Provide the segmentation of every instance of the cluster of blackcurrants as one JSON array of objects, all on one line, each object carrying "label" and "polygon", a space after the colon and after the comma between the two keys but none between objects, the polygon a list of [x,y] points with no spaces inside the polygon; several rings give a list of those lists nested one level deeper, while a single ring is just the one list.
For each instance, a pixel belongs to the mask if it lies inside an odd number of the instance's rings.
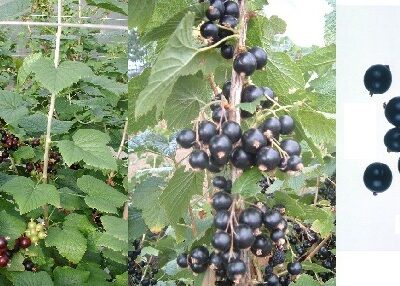
[{"label": "cluster of blackcurrants", "polygon": [[0,163],[4,162],[5,161],[9,158],[11,150],[12,151],[13,151],[17,150],[20,145],[20,141],[19,138],[12,134],[7,132],[4,128],[0,130],[1,138],[1,144],[2,148],[0,158]]},{"label": "cluster of blackcurrants", "polygon": [[128,252],[128,267],[129,281],[129,285],[136,285],[145,286],[156,285],[158,280],[153,277],[159,272],[157,268],[150,264],[148,264],[144,261],[136,262],[136,259],[140,256],[142,247],[141,246],[141,241],[137,239],[133,243],[134,250]]},{"label": "cluster of blackcurrants", "polygon": [[319,189],[318,196],[319,194],[320,199],[326,200],[329,201],[331,206],[335,206],[336,204],[336,188],[333,182],[335,181],[335,174],[333,177],[328,180],[327,178],[324,183]]},{"label": "cluster of blackcurrants", "polygon": [[[205,271],[209,268],[215,271],[218,281],[226,283],[239,283],[246,274],[247,270],[247,266],[243,260],[243,251],[250,250],[255,257],[270,257],[270,263],[274,266],[283,263],[285,258],[284,251],[286,243],[286,234],[288,223],[283,217],[279,209],[268,209],[264,204],[259,202],[236,213],[238,210],[236,203],[233,197],[230,193],[230,181],[221,176],[216,176],[213,180],[213,185],[220,190],[214,194],[212,198],[211,204],[215,212],[213,224],[216,230],[211,241],[214,251],[210,254],[208,248],[201,246],[194,248],[189,254],[183,253],[177,257],[177,264],[182,268],[190,267],[194,273],[201,273]],[[297,275],[301,273],[302,269],[300,262],[288,263],[288,272],[293,275]],[[266,276],[266,280],[270,279],[271,274]]]},{"label": "cluster of blackcurrants", "polygon": [[[0,236],[0,268],[4,268],[8,266],[10,264],[11,260],[15,253],[22,249],[26,249],[30,247],[31,245],[31,241],[28,237],[24,236],[19,237],[15,242],[14,247],[10,249],[9,248],[9,242],[7,238],[8,237]],[[23,262],[23,264],[25,268],[25,270],[30,271],[36,271],[35,266],[31,260],[27,258]]]}]

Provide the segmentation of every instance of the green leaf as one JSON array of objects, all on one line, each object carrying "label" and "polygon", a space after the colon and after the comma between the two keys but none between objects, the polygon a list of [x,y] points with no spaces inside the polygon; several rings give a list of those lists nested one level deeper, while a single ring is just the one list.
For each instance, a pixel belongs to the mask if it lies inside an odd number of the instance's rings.
[{"label": "green leaf", "polygon": [[115,284],[118,286],[124,286],[128,285],[128,272],[126,272],[122,274],[116,276]]},{"label": "green leaf", "polygon": [[17,81],[19,85],[23,85],[28,77],[32,71],[31,68],[32,64],[33,64],[42,57],[42,54],[40,53],[35,53],[27,56],[24,60],[22,65],[19,69],[18,72]]},{"label": "green leaf", "polygon": [[126,196],[122,194],[113,188],[102,181],[91,176],[85,175],[77,180],[77,185],[83,192],[87,194],[85,198],[85,202],[89,207],[98,209],[100,211],[109,213],[113,213],[117,214],[118,212],[117,208],[122,207],[122,206],[126,200]]},{"label": "green leaf", "polygon": [[83,78],[92,76],[93,74],[92,70],[85,64],[81,62],[68,61],[62,62],[56,69],[52,60],[47,58],[41,58],[32,64],[31,68],[35,75],[36,80],[40,82],[44,87],[54,94],[58,94],[60,92],[64,89],[69,87]]},{"label": "green leaf", "polygon": [[101,219],[103,226],[107,233],[116,238],[122,241],[127,243],[128,241],[128,221],[124,219],[112,216],[102,216]]},{"label": "green leaf", "polygon": [[257,99],[252,102],[248,102],[237,104],[236,107],[240,108],[240,109],[248,112],[253,114],[257,109],[260,106],[261,102],[267,100],[263,97],[258,97]]},{"label": "green leaf", "polygon": [[9,214],[4,210],[3,209],[0,213],[0,232],[3,236],[8,237],[10,237],[11,241],[15,240],[23,234],[26,229],[26,225],[22,218]]},{"label": "green leaf", "polygon": [[298,61],[298,65],[303,72],[314,71],[318,73],[322,70],[331,69],[333,64],[335,64],[336,60],[336,48],[334,44],[329,46],[317,49],[313,52],[303,57]]},{"label": "green leaf", "polygon": [[28,114],[27,103],[20,95],[9,91],[0,90],[0,117],[9,124],[16,126],[20,120],[22,118]]},{"label": "green leaf", "polygon": [[235,193],[239,194],[245,197],[246,198],[252,197],[260,193],[260,189],[259,182],[262,178],[262,174],[259,169],[255,167],[251,169],[243,172],[243,174],[235,181],[233,185],[232,192]]},{"label": "green leaf", "polygon": [[[27,134],[34,135],[40,135],[45,133],[47,128],[47,116],[42,113],[38,112],[28,116],[23,117],[19,122],[19,126],[25,130]],[[51,133],[54,134],[63,134],[68,132],[74,123],[70,121],[63,121],[53,118],[52,122],[52,126]]]},{"label": "green leaf", "polygon": [[36,209],[47,204],[52,205],[56,207],[60,207],[60,196],[58,191],[56,187],[52,185],[48,184],[35,184],[31,179],[23,177],[17,177],[7,182],[2,186],[2,190],[11,195],[12,195],[18,206],[21,214],[24,214]]},{"label": "green leaf", "polygon": [[90,272],[86,271],[78,270],[67,266],[61,267],[60,266],[55,268],[53,272],[55,285],[60,286],[80,286],[84,284],[84,283],[88,281],[90,274]]},{"label": "green leaf", "polygon": [[25,271],[25,267],[23,264],[25,257],[22,253],[19,252],[14,254],[10,262],[10,266],[6,269],[9,271],[21,272]]},{"label": "green leaf", "polygon": [[169,219],[172,224],[176,224],[187,212],[187,207],[189,204],[192,197],[197,194],[202,194],[203,185],[204,177],[204,172],[185,171],[185,167],[179,167],[175,172],[173,176],[168,183],[166,187],[163,191],[159,199],[161,204],[164,208]]},{"label": "green leaf", "polygon": [[110,141],[110,137],[106,134],[94,129],[79,129],[72,137],[73,141],[66,140],[62,140],[57,143],[61,154],[66,164],[71,165],[82,160],[89,165],[97,168],[109,170],[116,170],[117,168],[116,160],[113,156],[110,148],[106,144]]},{"label": "green leaf", "polygon": [[76,264],[80,262],[87,249],[87,242],[85,237],[75,228],[67,228],[63,229],[57,228],[49,228],[48,235],[45,241],[47,247],[55,247],[60,254],[71,262]]},{"label": "green leaf", "polygon": [[302,264],[302,268],[305,270],[309,271],[313,271],[315,273],[321,273],[332,272],[332,271],[318,264],[307,261],[303,261]]},{"label": "green leaf", "polygon": [[123,255],[126,256],[128,251],[128,243],[127,243],[115,238],[114,236],[109,233],[101,233],[101,234],[97,240],[96,239],[96,244],[99,249],[101,249],[105,247],[116,252],[118,252]]},{"label": "green leaf", "polygon": [[28,0],[4,0],[0,2],[0,20],[10,20],[18,17],[30,11],[31,7],[31,2]]},{"label": "green leaf", "polygon": [[95,6],[107,10],[123,14],[124,15],[128,15],[128,6],[126,2],[115,0],[87,0],[86,3],[91,6]]},{"label": "green leaf", "polygon": [[14,285],[17,286],[54,286],[54,284],[51,278],[48,273],[44,272],[45,271],[34,273],[36,272],[30,272],[26,271],[21,273],[15,274],[13,275],[14,279]]},{"label": "green leaf", "polygon": [[63,225],[64,228],[76,228],[83,233],[88,234],[96,230],[96,228],[88,219],[85,215],[83,215],[75,213],[68,214],[65,218]]},{"label": "green leaf", "polygon": [[140,32],[144,31],[148,22],[150,21],[152,15],[157,1],[155,0],[149,0],[145,1],[141,0],[130,0],[129,3],[129,19],[128,24],[130,28],[132,28],[136,27],[138,30]]},{"label": "green leaf", "polygon": [[336,278],[333,278],[331,279],[326,282],[325,282],[324,286],[336,286]]},{"label": "green leaf", "polygon": [[96,86],[100,88],[108,91],[116,95],[120,96],[127,93],[128,91],[128,85],[116,81],[108,78],[109,77],[103,76],[93,76],[89,77],[83,78],[84,81]]},{"label": "green leaf", "polygon": [[290,285],[288,286],[320,286],[320,283],[317,281],[311,276],[306,274],[302,274],[302,275],[298,277],[298,279],[294,282],[290,283]]},{"label": "green leaf", "polygon": [[22,160],[24,160],[31,159],[35,157],[35,153],[33,148],[30,146],[20,146],[12,155],[12,156],[14,159],[15,163],[20,164]]},{"label": "green leaf", "polygon": [[[324,37],[325,43],[326,45],[333,44],[336,42],[336,7],[333,11],[325,15],[325,26]],[[335,1],[336,0],[332,1],[335,2]]]}]

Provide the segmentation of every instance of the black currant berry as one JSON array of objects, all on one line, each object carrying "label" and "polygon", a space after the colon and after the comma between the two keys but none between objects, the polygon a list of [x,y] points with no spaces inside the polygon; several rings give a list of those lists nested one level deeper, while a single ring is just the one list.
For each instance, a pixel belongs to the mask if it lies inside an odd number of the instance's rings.
[{"label": "black currant berry", "polygon": [[281,124],[281,134],[283,135],[287,135],[293,132],[295,127],[293,118],[287,115],[286,115],[279,117],[279,120]]},{"label": "black currant berry", "polygon": [[238,25],[238,19],[230,15],[224,15],[220,20],[220,24],[225,27],[233,29],[234,28]]},{"label": "black currant berry", "polygon": [[228,81],[224,83],[222,90],[222,92],[225,97],[225,98],[229,98],[230,97],[231,81]]},{"label": "black currant berry", "polygon": [[384,143],[387,148],[388,152],[400,152],[400,128],[398,128],[397,127],[389,130],[384,137]]},{"label": "black currant berry", "polygon": [[34,271],[35,266],[33,262],[31,260],[27,259],[23,261],[23,265],[24,265],[26,271]]},{"label": "black currant berry", "polygon": [[231,245],[231,237],[227,232],[223,231],[218,231],[220,232],[216,232],[213,237],[211,243],[213,247],[217,250],[224,252],[228,250],[230,250],[229,249]]},{"label": "black currant berry", "polygon": [[298,157],[301,153],[301,148],[300,144],[296,141],[291,139],[285,139],[287,140],[283,140],[280,144],[280,147],[290,156],[297,155]]},{"label": "black currant berry", "polygon": [[267,138],[273,138],[271,137],[277,138],[279,137],[281,130],[281,124],[279,119],[275,118],[269,118],[259,127]]},{"label": "black currant berry", "polygon": [[265,171],[271,171],[278,167],[281,161],[281,158],[279,152],[274,149],[270,147],[263,147],[257,152],[256,161],[257,159],[257,164],[260,170]]},{"label": "black currant berry", "polygon": [[271,260],[273,266],[276,266],[281,264],[285,262],[285,252],[282,250],[278,250],[277,248],[274,253]]},{"label": "black currant berry", "polygon": [[263,87],[264,95],[265,96],[267,100],[262,103],[262,107],[267,108],[271,107],[272,106],[275,99],[275,94],[273,90],[267,87]]},{"label": "black currant berry", "polygon": [[221,253],[212,252],[209,260],[211,268],[214,270],[222,269],[223,267],[224,262],[223,257]]},{"label": "black currant berry", "polygon": [[262,132],[260,129],[253,128],[248,130],[242,135],[242,140],[243,148],[245,151],[250,153],[255,154],[263,147],[267,145],[267,141]]},{"label": "black currant berry", "polygon": [[251,228],[256,229],[261,227],[262,225],[262,215],[261,211],[257,208],[253,207],[249,207],[242,211],[239,217],[239,222],[245,224],[249,225]]},{"label": "black currant berry", "polygon": [[369,68],[366,72],[364,76],[364,84],[366,88],[370,93],[370,95],[376,94],[380,94],[384,93],[390,88],[392,81],[392,75],[389,66],[385,65],[383,65],[377,64],[379,65],[374,65]]},{"label": "black currant berry", "polygon": [[390,169],[387,165],[382,163],[377,162],[369,165],[365,170],[363,178],[365,186],[371,191],[375,193],[374,194],[383,192],[387,190],[390,186],[392,182],[392,173]]},{"label": "black currant berry", "polygon": [[214,187],[220,189],[220,190],[224,190],[227,186],[227,179],[225,177],[221,176],[217,176],[213,178],[212,183]]},{"label": "black currant berry", "polygon": [[199,246],[192,250],[190,256],[190,260],[191,264],[205,264],[208,262],[209,256],[209,252],[207,248],[203,246]]},{"label": "black currant berry", "polygon": [[191,148],[194,144],[196,140],[196,134],[193,130],[189,129],[183,129],[183,130],[179,132],[176,139],[178,144],[184,148],[189,149],[187,148]]},{"label": "black currant berry", "polygon": [[245,169],[251,167],[254,163],[255,159],[255,155],[247,152],[241,147],[239,146],[234,149],[231,155],[231,162],[234,167],[241,169]]},{"label": "black currant berry", "polygon": [[215,124],[213,122],[209,121],[201,121],[198,128],[199,140],[202,141],[204,143],[209,143],[209,142],[213,136],[215,136],[217,133],[217,128]]},{"label": "black currant berry", "polygon": [[211,6],[207,9],[206,13],[206,17],[211,21],[214,21],[220,19],[221,15],[221,14],[220,10],[213,6]]},{"label": "black currant berry", "polygon": [[234,229],[234,245],[240,249],[244,249],[248,248],[254,243],[255,237],[252,229],[249,225],[243,224],[238,224]]},{"label": "black currant berry", "polygon": [[280,286],[279,276],[278,278],[278,276],[274,274],[271,274],[267,276],[265,280],[267,286]]},{"label": "black currant berry", "polygon": [[30,247],[32,242],[31,239],[25,236],[23,236],[18,239],[18,246],[23,249],[29,248]]},{"label": "black currant berry", "polygon": [[246,267],[245,263],[241,260],[236,260],[229,263],[226,270],[228,278],[236,283],[237,283],[241,280],[243,276],[246,272]]},{"label": "black currant berry", "polygon": [[217,135],[212,137],[209,143],[209,148],[211,155],[218,159],[225,160],[223,159],[228,160],[232,150],[232,143],[227,135]]},{"label": "black currant berry", "polygon": [[213,173],[217,173],[221,172],[221,170],[222,166],[218,164],[216,163],[218,162],[215,162],[213,157],[210,157],[209,163],[207,169],[209,172]]},{"label": "black currant berry", "polygon": [[223,108],[220,106],[213,110],[212,114],[212,118],[214,122],[218,124],[221,123],[225,122],[228,116],[227,111]]},{"label": "black currant berry", "polygon": [[268,58],[266,53],[262,48],[258,47],[254,47],[249,50],[250,54],[251,53],[255,56],[257,63],[257,69],[262,69],[267,63]]},{"label": "black currant berry", "polygon": [[223,123],[221,129],[222,134],[226,135],[230,140],[233,143],[237,143],[235,142],[239,141],[242,135],[242,131],[240,126],[237,122],[231,121],[227,121]]},{"label": "black currant berry", "polygon": [[231,195],[223,191],[222,191],[215,193],[212,199],[212,205],[214,209],[218,211],[223,210],[228,210],[231,206],[233,201]]},{"label": "black currant berry", "polygon": [[397,127],[400,127],[400,97],[394,97],[386,104],[385,109],[385,116],[390,123]]},{"label": "black currant berry", "polygon": [[264,214],[263,219],[263,221],[265,225],[269,230],[273,230],[277,228],[282,219],[282,217],[280,213],[276,211],[268,211]]},{"label": "black currant berry", "polygon": [[244,88],[243,88],[241,96],[241,102],[252,102],[256,100],[258,98],[264,96],[264,92],[263,88],[255,86],[256,85],[248,85]]},{"label": "black currant berry", "polygon": [[203,24],[202,24],[200,28],[200,32],[203,37],[207,39],[217,39],[218,37],[218,26],[211,22],[207,22]]},{"label": "black currant berry", "polygon": [[235,58],[234,62],[233,67],[236,72],[241,75],[249,76],[255,72],[257,66],[257,62],[256,59],[254,55],[248,52],[245,52],[240,54]]},{"label": "black currant berry", "polygon": [[234,47],[232,45],[224,44],[223,44],[220,49],[221,50],[221,54],[223,58],[228,59],[232,59],[234,55]]},{"label": "black currant berry", "polygon": [[195,264],[190,264],[190,267],[193,272],[199,274],[197,273],[202,273],[206,271],[208,268],[208,264],[206,263],[202,264],[194,263]]},{"label": "black currant berry", "polygon": [[302,267],[301,263],[296,261],[297,262],[290,263],[287,265],[287,269],[290,274],[293,275],[297,275],[301,274],[302,270]]},{"label": "black currant berry", "polygon": [[229,211],[225,210],[219,210],[221,211],[217,211],[214,217],[213,221],[213,225],[218,229],[222,230],[226,230],[228,227],[230,216],[230,215]]},{"label": "black currant berry", "polygon": [[0,236],[0,250],[6,249],[8,244],[8,243],[7,239],[3,236]]},{"label": "black currant berry", "polygon": [[6,256],[0,256],[0,268],[4,268],[7,267],[7,266],[9,262],[9,258]]},{"label": "black currant berry", "polygon": [[220,12],[220,13],[222,16],[225,12],[225,7],[223,2],[225,1],[219,0],[211,0],[210,2],[210,6],[217,8]]},{"label": "black currant berry", "polygon": [[182,268],[187,268],[188,266],[188,259],[187,254],[183,253],[181,254],[179,254],[176,261],[177,261],[178,266]]},{"label": "black currant berry", "polygon": [[258,257],[264,257],[271,253],[273,245],[272,244],[271,240],[267,237],[263,235],[259,235],[257,236],[256,236],[255,240],[252,246],[251,245],[251,250],[254,255]]},{"label": "black currant berry", "polygon": [[202,150],[193,150],[189,157],[189,163],[193,169],[206,169],[209,163],[209,158],[206,152]]},{"label": "black currant berry", "polygon": [[304,167],[301,157],[297,156],[298,155],[294,155],[290,157],[289,158],[286,163],[286,166],[285,170],[292,171],[299,171],[303,169]]},{"label": "black currant berry", "polygon": [[239,11],[239,7],[237,3],[233,1],[226,1],[225,4],[225,15],[230,15],[236,18],[239,18],[240,13]]},{"label": "black currant berry", "polygon": [[285,235],[284,231],[280,230],[281,229],[277,229],[271,232],[271,240],[276,243],[280,244],[284,244],[285,240]]}]

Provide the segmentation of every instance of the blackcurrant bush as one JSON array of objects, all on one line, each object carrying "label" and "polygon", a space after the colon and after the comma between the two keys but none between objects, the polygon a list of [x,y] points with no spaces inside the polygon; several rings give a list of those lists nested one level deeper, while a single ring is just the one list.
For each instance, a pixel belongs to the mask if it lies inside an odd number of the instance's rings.
[{"label": "blackcurrant bush", "polygon": [[303,165],[301,157],[297,156],[298,155],[294,155],[290,157],[289,157],[288,161],[287,159],[286,170],[293,171],[299,171],[303,169],[304,165]]},{"label": "blackcurrant bush", "polygon": [[280,284],[279,277],[277,275],[273,274],[269,275],[268,275],[265,280],[267,286],[280,286]]},{"label": "blackcurrant bush", "polygon": [[230,97],[231,81],[228,81],[224,83],[222,90],[222,92],[225,97],[225,98],[229,98]]},{"label": "blackcurrant bush", "polygon": [[258,150],[267,145],[267,141],[262,132],[260,129],[252,128],[243,133],[242,138],[243,149],[247,152],[254,154],[255,154],[259,151]]},{"label": "blackcurrant bush", "polygon": [[207,9],[206,13],[206,17],[211,21],[214,21],[220,19],[221,15],[221,14],[220,10],[213,6],[211,6]]},{"label": "blackcurrant bush", "polygon": [[287,140],[283,140],[280,144],[280,147],[290,156],[297,155],[298,157],[301,153],[301,148],[300,144],[296,141],[291,139],[285,139]]},{"label": "blackcurrant bush", "polygon": [[385,109],[385,116],[390,123],[397,127],[400,127],[400,97],[394,97],[386,104]]},{"label": "blackcurrant bush", "polygon": [[224,159],[228,160],[232,150],[232,143],[227,135],[217,135],[212,137],[209,143],[209,148],[211,155],[215,157],[217,159]]},{"label": "blackcurrant bush", "polygon": [[239,13],[240,15],[239,8],[239,7],[237,3],[233,1],[226,1],[225,4],[225,15],[230,15],[236,18],[239,18]]},{"label": "blackcurrant bush", "polygon": [[274,149],[270,147],[262,147],[257,153],[257,164],[260,170],[265,171],[271,171],[278,167],[281,161],[281,158],[279,152]]},{"label": "blackcurrant bush", "polygon": [[223,58],[228,59],[232,59],[234,55],[234,47],[232,45],[224,44],[223,44],[220,49],[221,50],[221,54]]},{"label": "blackcurrant bush", "polygon": [[276,211],[267,211],[263,216],[263,221],[265,225],[269,230],[273,230],[277,228],[282,219],[282,217],[280,213]]},{"label": "blackcurrant bush", "polygon": [[228,227],[230,217],[230,213],[226,210],[219,210],[221,211],[217,211],[214,217],[213,221],[213,225],[218,229],[222,230],[226,230]]},{"label": "blackcurrant bush", "polygon": [[195,273],[201,273],[205,272],[208,268],[208,264],[207,263],[203,264],[193,263],[195,264],[190,264],[190,266],[191,270]]},{"label": "blackcurrant bush", "polygon": [[384,137],[384,143],[387,148],[388,152],[400,152],[400,128],[398,128],[397,127],[389,130]]},{"label": "blackcurrant bush", "polygon": [[6,238],[4,236],[0,236],[0,250],[2,249],[6,249],[8,244],[8,242]]},{"label": "blackcurrant bush", "polygon": [[201,246],[194,248],[191,252],[190,256],[190,260],[191,264],[204,264],[208,263],[209,256],[209,252],[207,248],[203,246]]},{"label": "blackcurrant bush", "polygon": [[245,224],[238,224],[234,229],[234,245],[240,249],[244,249],[248,248],[254,243],[255,239],[252,228],[249,226]]},{"label": "blackcurrant bush", "polygon": [[369,68],[366,72],[364,76],[364,84],[366,88],[370,93],[370,95],[376,94],[380,94],[384,93],[390,88],[392,81],[392,75],[388,65],[383,65],[377,64],[379,65],[374,65]]},{"label": "blackcurrant bush", "polygon": [[242,211],[239,217],[239,222],[247,225],[254,229],[260,228],[262,225],[262,215],[261,211],[257,208],[253,207],[249,207]]},{"label": "blackcurrant bush", "polygon": [[183,130],[179,132],[176,139],[178,144],[184,148],[191,148],[194,144],[196,140],[196,134],[193,130],[189,129],[183,129]]},{"label": "blackcurrant bush", "polygon": [[179,267],[183,268],[187,268],[188,266],[188,259],[187,254],[183,253],[179,255],[178,254],[177,260],[176,260]]},{"label": "blackcurrant bush", "polygon": [[231,195],[223,191],[222,191],[215,193],[212,199],[212,205],[214,209],[218,211],[223,210],[228,210],[231,206],[233,201]]},{"label": "blackcurrant bush", "polygon": [[198,128],[199,140],[202,141],[204,143],[209,143],[209,142],[213,136],[215,136],[217,133],[217,128],[215,124],[213,122],[209,121],[201,121]]},{"label": "blackcurrant bush", "polygon": [[189,157],[189,163],[193,169],[206,169],[209,163],[209,158],[206,152],[202,150],[193,150]]},{"label": "blackcurrant bush", "polygon": [[246,272],[246,267],[245,263],[241,260],[236,260],[229,263],[226,270],[228,278],[235,282],[236,283],[238,283]]},{"label": "blackcurrant bush", "polygon": [[220,190],[224,190],[227,186],[227,179],[225,177],[221,176],[217,176],[213,178],[212,183],[214,187],[220,189]]},{"label": "blackcurrant bush", "polygon": [[214,270],[223,269],[223,266],[224,262],[223,257],[221,253],[212,252],[209,259],[210,265]]},{"label": "blackcurrant bush", "polygon": [[363,178],[365,186],[371,191],[375,193],[380,193],[386,191],[390,186],[392,182],[392,173],[390,169],[387,165],[382,163],[377,162],[369,165],[365,170]]},{"label": "blackcurrant bush", "polygon": [[212,114],[212,118],[214,122],[218,124],[221,123],[225,122],[228,116],[227,111],[223,108],[220,106],[213,110]]},{"label": "blackcurrant bush", "polygon": [[0,256],[0,268],[4,268],[7,267],[7,266],[9,262],[9,258],[6,256]]},{"label": "blackcurrant bush", "polygon": [[214,235],[211,242],[212,246],[217,250],[225,252],[225,251],[229,250],[229,249],[231,245],[231,237],[227,232],[223,231],[219,231],[214,234]]},{"label": "blackcurrant bush", "polygon": [[281,124],[281,131],[280,133],[284,135],[287,135],[293,132],[295,127],[293,118],[287,115],[286,115],[279,117],[279,120]]},{"label": "blackcurrant bush", "polygon": [[230,140],[233,143],[237,143],[235,142],[239,141],[242,135],[242,131],[240,126],[237,122],[231,121],[227,121],[223,123],[221,129],[222,134],[226,135]]},{"label": "blackcurrant bush", "polygon": [[230,15],[223,15],[225,16],[221,17],[220,22],[221,25],[228,28],[235,28],[238,24],[238,19]]},{"label": "blackcurrant bush", "polygon": [[244,52],[237,55],[237,56],[234,61],[233,67],[236,72],[241,75],[249,76],[255,72],[257,66],[257,62],[256,59],[254,55],[248,52]]},{"label": "blackcurrant bush", "polygon": [[287,266],[287,268],[288,272],[292,275],[297,275],[301,274],[302,270],[302,266],[301,263],[296,261],[296,262],[289,263]]},{"label": "blackcurrant bush", "polygon": [[200,28],[200,32],[203,37],[207,39],[217,39],[218,37],[218,26],[211,22],[207,22],[203,24],[202,24]]},{"label": "blackcurrant bush", "polygon": [[279,119],[275,118],[269,118],[259,127],[267,138],[273,138],[271,137],[277,138],[279,137],[281,130],[281,124]]},{"label": "blackcurrant bush", "polygon": [[273,245],[272,244],[271,240],[267,237],[263,235],[260,235],[256,236],[255,240],[251,247],[251,250],[254,255],[258,257],[264,257],[271,253]]},{"label": "blackcurrant bush", "polygon": [[255,159],[255,155],[247,152],[241,147],[240,146],[235,148],[232,152],[231,157],[231,162],[234,167],[241,169],[245,169],[251,167],[254,163]]},{"label": "blackcurrant bush", "polygon": [[268,60],[266,52],[261,48],[259,47],[254,47],[249,50],[250,54],[251,53],[255,56],[257,63],[257,69],[261,69],[267,64],[267,60]]}]

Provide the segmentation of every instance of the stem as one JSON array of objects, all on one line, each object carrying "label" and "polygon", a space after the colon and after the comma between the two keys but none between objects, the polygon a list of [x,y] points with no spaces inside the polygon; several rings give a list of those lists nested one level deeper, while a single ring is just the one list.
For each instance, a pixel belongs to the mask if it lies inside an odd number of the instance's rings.
[{"label": "stem", "polygon": [[305,257],[300,259],[302,261],[307,260],[311,260],[318,252],[327,242],[331,237],[331,234],[330,234],[319,244]]},{"label": "stem", "polygon": [[[126,118],[124,126],[123,133],[119,148],[116,155],[116,157],[118,160],[125,146],[126,136],[127,138],[128,122],[128,118]],[[116,173],[117,172],[113,171],[109,174],[108,179],[110,182],[114,177]]]}]

